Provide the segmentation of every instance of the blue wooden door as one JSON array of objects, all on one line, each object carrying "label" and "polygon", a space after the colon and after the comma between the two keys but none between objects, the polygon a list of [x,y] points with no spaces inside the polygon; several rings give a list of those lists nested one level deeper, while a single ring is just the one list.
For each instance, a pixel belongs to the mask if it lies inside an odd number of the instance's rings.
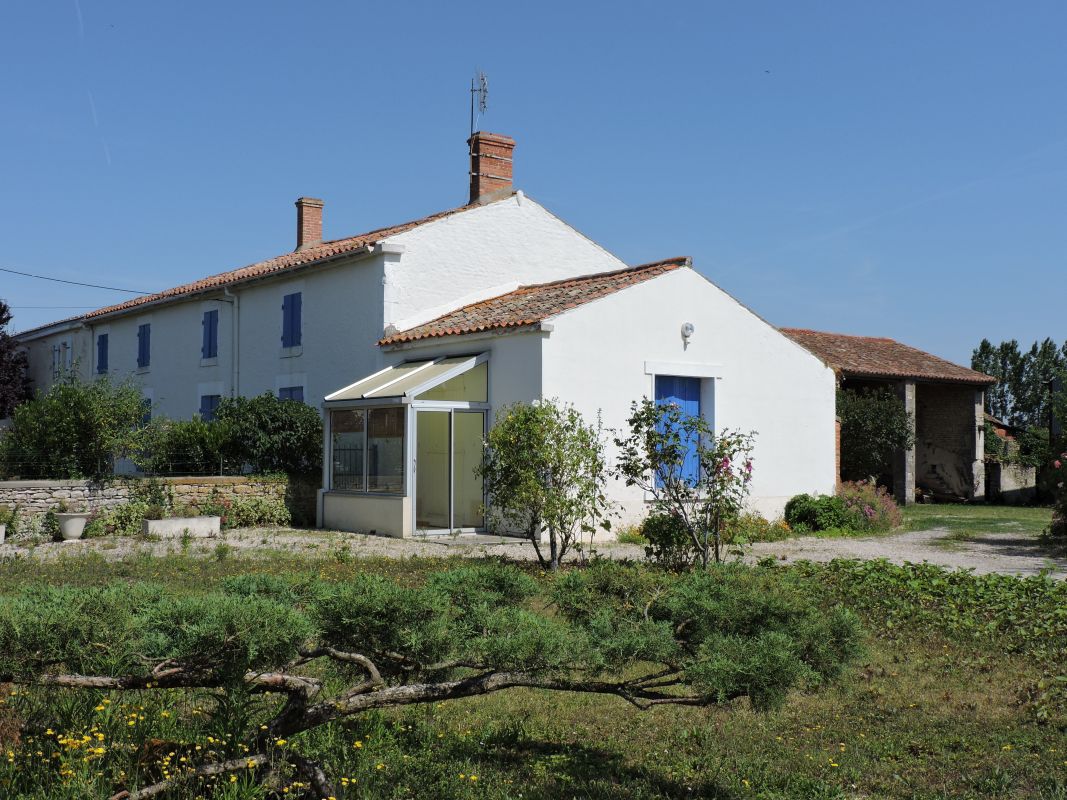
[{"label": "blue wooden door", "polygon": [[[683,416],[692,416],[699,417],[701,413],[700,402],[700,379],[693,377],[665,376],[655,376],[655,401],[657,405],[672,404],[678,406]],[[687,453],[682,466],[680,478],[694,485],[699,479],[699,461],[697,455],[697,440],[693,437],[688,441],[682,441],[687,447]]]}]

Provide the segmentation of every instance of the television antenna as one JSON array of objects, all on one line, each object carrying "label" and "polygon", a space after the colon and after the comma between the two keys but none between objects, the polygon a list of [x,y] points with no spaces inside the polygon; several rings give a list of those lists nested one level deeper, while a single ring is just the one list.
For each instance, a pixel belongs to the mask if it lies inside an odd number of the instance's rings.
[{"label": "television antenna", "polygon": [[470,132],[472,137],[476,127],[476,116],[475,107],[477,103],[478,117],[487,111],[488,87],[487,77],[484,72],[479,70],[476,75],[471,81]]}]

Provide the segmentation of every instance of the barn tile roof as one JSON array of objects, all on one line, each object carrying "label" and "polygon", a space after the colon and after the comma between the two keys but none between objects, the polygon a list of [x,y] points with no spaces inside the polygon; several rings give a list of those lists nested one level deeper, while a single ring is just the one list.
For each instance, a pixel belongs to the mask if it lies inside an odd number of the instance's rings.
[{"label": "barn tile roof", "polygon": [[688,257],[678,257],[615,271],[520,287],[510,292],[465,306],[426,323],[387,336],[379,341],[380,346],[438,337],[487,331],[528,327],[571,309],[679,268],[692,266]]},{"label": "barn tile roof", "polygon": [[846,377],[907,378],[918,380],[984,385],[995,383],[996,379],[987,375],[958,365],[889,338],[869,337],[783,327],[781,331]]},{"label": "barn tile roof", "polygon": [[20,337],[65,322],[91,319],[135,309],[139,307],[206,291],[219,289],[250,280],[266,277],[335,257],[353,253],[376,244],[387,238],[474,207],[468,205],[433,214],[397,225],[381,228],[354,236],[326,242],[211,276],[155,293],[137,297],[92,311],[88,313],[20,332]]}]

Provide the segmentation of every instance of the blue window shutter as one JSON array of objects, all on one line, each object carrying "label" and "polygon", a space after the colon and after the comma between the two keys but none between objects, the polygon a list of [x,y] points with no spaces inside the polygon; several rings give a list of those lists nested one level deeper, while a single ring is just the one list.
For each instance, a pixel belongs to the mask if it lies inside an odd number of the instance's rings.
[{"label": "blue window shutter", "polygon": [[[683,416],[700,416],[700,379],[691,377],[665,376],[656,376],[655,385],[655,401],[657,405],[674,404],[678,406]],[[684,443],[687,447],[687,453],[682,465],[680,477],[693,485],[699,481],[699,461],[697,451],[697,441],[693,439]]]},{"label": "blue window shutter", "polygon": [[302,341],[302,293],[297,293],[292,296],[292,346],[300,346]]},{"label": "blue window shutter", "polygon": [[141,324],[138,329],[138,357],[137,364],[139,368],[144,368],[150,366],[150,334],[151,328],[150,324]]},{"label": "blue window shutter", "polygon": [[200,407],[199,412],[202,420],[206,422],[213,421],[216,417],[216,412],[221,399],[221,395],[205,395],[200,397]]},{"label": "blue window shutter", "polygon": [[287,295],[283,297],[283,303],[282,307],[283,315],[282,346],[287,347],[292,346],[291,342],[292,334],[292,317],[291,308],[293,295]]},{"label": "blue window shutter", "polygon": [[202,328],[203,332],[202,343],[202,358],[208,359],[217,357],[218,310],[210,310],[203,313]]},{"label": "blue window shutter", "polygon": [[99,334],[97,340],[97,374],[103,374],[107,373],[109,368],[108,361],[108,346],[109,334]]},{"label": "blue window shutter", "polygon": [[302,293],[295,293],[283,296],[283,320],[282,347],[296,347],[301,345],[302,338],[301,333]]}]

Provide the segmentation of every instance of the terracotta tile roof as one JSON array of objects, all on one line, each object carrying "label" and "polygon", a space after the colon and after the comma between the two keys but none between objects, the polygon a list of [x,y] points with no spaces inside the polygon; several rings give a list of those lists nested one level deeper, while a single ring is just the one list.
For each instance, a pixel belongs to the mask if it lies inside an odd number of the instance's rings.
[{"label": "terracotta tile roof", "polygon": [[248,280],[264,277],[338,256],[356,252],[363,248],[371,246],[387,238],[459,212],[475,207],[467,205],[400,224],[379,229],[351,237],[325,242],[321,244],[204,278],[153,294],[141,296],[89,312],[79,317],[74,317],[23,331],[18,335],[23,335],[67,322],[94,318],[135,309],[140,306],[151,304],[205,291],[219,289]]},{"label": "terracotta tile roof", "polygon": [[465,306],[421,325],[389,335],[379,341],[379,345],[388,345],[430,338],[495,330],[527,327],[576,307],[679,268],[692,266],[689,257],[680,257],[609,272],[521,287],[511,292]]},{"label": "terracotta tile roof", "polygon": [[846,377],[900,378],[985,385],[995,383],[996,379],[984,374],[958,365],[889,338],[867,337],[784,327],[781,331]]}]

